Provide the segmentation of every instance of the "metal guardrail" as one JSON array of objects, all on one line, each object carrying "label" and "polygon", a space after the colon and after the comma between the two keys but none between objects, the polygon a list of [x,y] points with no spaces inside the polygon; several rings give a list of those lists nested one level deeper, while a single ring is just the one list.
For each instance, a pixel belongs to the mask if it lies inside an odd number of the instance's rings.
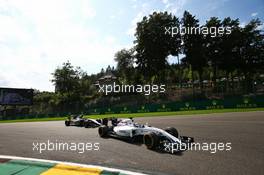
[{"label": "metal guardrail", "polygon": [[[111,106],[100,108],[95,108],[80,112],[86,115],[115,114],[137,113],[160,112],[184,111],[199,110],[225,109],[253,108],[257,108],[264,107],[264,96],[256,96],[254,97],[238,97],[223,99],[202,100],[192,101],[185,101],[175,102],[156,104],[148,104],[137,106],[129,106],[111,107]],[[57,113],[55,114],[31,114],[8,117],[0,116],[0,120],[22,119],[43,118],[48,118],[64,116],[70,115],[70,113]]]}]

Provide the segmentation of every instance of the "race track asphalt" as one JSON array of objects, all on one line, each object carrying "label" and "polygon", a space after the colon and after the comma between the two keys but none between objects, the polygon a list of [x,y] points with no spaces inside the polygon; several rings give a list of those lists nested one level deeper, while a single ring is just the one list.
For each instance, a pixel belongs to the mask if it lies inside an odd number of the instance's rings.
[{"label": "race track asphalt", "polygon": [[[135,121],[141,123],[147,123],[152,126],[163,128],[167,126],[171,126],[176,127],[181,135],[192,136],[197,143],[208,143],[231,142],[231,151],[218,151],[214,154],[209,151],[197,151],[191,150],[175,155],[148,150],[144,145],[138,144],[133,144],[112,138],[104,139],[99,137],[96,129],[89,129],[77,127],[65,127],[63,121],[42,122],[12,123],[0,124],[0,155],[7,155],[46,159],[88,164],[99,165],[130,170],[152,174],[178,174],[183,175],[188,174],[199,175],[213,174],[217,175],[230,174],[234,174],[245,175],[243,174],[257,175],[264,174],[264,112],[247,112],[243,113],[233,113],[175,116],[136,118]],[[87,151],[83,153],[79,153],[76,151],[44,151],[41,153],[33,149],[33,142],[43,142],[47,143],[48,139],[50,142],[85,143],[100,143],[100,151]]]}]

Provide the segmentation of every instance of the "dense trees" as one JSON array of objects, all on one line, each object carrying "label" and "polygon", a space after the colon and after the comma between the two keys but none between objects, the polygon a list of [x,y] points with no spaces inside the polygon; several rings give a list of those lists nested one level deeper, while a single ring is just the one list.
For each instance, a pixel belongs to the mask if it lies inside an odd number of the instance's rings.
[{"label": "dense trees", "polygon": [[38,93],[35,97],[35,102],[42,102],[42,106],[48,106],[56,111],[66,111],[70,110],[73,111],[77,111],[84,108],[85,103],[87,103],[95,94],[95,88],[93,85],[95,81],[96,81],[98,77],[94,77],[94,75],[90,76],[79,67],[73,67],[70,62],[65,62],[62,66],[55,69],[54,73],[52,73],[53,77],[52,81],[55,87],[55,93],[48,93],[46,92],[42,93]]},{"label": "dense trees", "polygon": [[135,56],[134,55],[134,49],[126,50],[127,49],[123,49],[119,51],[115,54],[114,60],[117,62],[117,66],[116,69],[119,74],[119,76],[121,80],[124,84],[127,83],[127,84],[132,83],[134,71]]},{"label": "dense trees", "polygon": [[[183,41],[182,48],[182,52],[185,56],[182,61],[186,64],[191,66],[192,72],[192,82],[194,79],[193,74],[193,70],[198,72],[201,88],[202,86],[202,82],[203,68],[207,66],[207,62],[205,46],[205,41],[202,35],[203,34],[196,33],[198,34],[191,34],[187,33],[182,36],[182,43]],[[195,28],[199,27],[199,20],[194,17],[196,16],[191,15],[189,12],[185,11],[181,22],[184,28],[185,27],[195,27]]]},{"label": "dense trees", "polygon": [[[168,75],[173,76],[170,72],[177,72],[179,77],[175,77],[175,83],[179,83],[180,80],[184,79],[181,69],[188,69],[191,74],[191,81],[199,80],[201,89],[203,88],[203,82],[204,78],[213,82],[212,85],[216,88],[218,79],[225,78],[227,81],[236,77],[243,80],[245,92],[252,92],[252,80],[255,79],[256,72],[263,72],[263,31],[260,30],[261,22],[256,18],[243,27],[240,24],[238,19],[232,19],[228,17],[222,20],[216,17],[212,17],[202,26],[197,18],[185,10],[181,20],[173,15],[166,12],[155,12],[147,17],[144,17],[137,25],[135,36],[136,38],[134,47],[136,52],[135,57],[136,63],[134,72],[143,73],[145,81],[152,83],[153,79],[159,83],[173,80],[167,77]],[[187,33],[181,34],[179,33],[173,36],[165,34],[164,27],[188,27],[203,28],[203,27],[219,29],[220,28],[230,28],[231,32],[227,34],[218,32],[214,35],[197,33],[193,34]],[[179,66],[168,65],[167,56],[178,56],[179,54],[183,55]],[[121,60],[116,59],[118,65],[122,64]],[[132,76],[126,73],[127,79],[131,79]],[[123,60],[131,58],[128,54]],[[207,71],[207,75],[203,74]],[[198,77],[194,77],[197,73]]]},{"label": "dense trees", "polygon": [[[263,30],[260,29],[261,21],[257,19],[252,20],[244,26],[241,26],[239,20],[228,17],[221,20],[216,17],[212,17],[202,25],[197,18],[189,12],[185,11],[182,18],[178,18],[166,12],[155,12],[139,21],[136,28],[134,46],[130,49],[122,49],[115,54],[114,59],[117,63],[116,68],[109,66],[97,74],[89,75],[78,67],[73,67],[68,61],[54,71],[52,81],[55,86],[55,93],[42,93],[38,92],[34,99],[39,104],[38,111],[48,110],[61,112],[78,111],[85,108],[89,102],[99,103],[100,99],[94,83],[107,72],[112,72],[118,77],[118,81],[125,84],[148,83],[164,83],[168,85],[167,87],[183,87],[190,86],[194,87],[194,84],[198,84],[199,89],[203,92],[204,86],[204,80],[211,85],[214,90],[218,89],[219,83],[223,78],[225,87],[224,89],[222,85],[222,91],[229,91],[229,85],[234,92],[233,82],[236,78],[242,85],[244,94],[253,92],[253,84],[264,72],[264,39]],[[228,27],[231,28],[231,34],[225,34],[217,33],[213,37],[209,34],[198,33],[194,34],[186,33],[178,33],[173,36],[165,34],[165,28],[173,27],[171,26],[180,28],[180,26],[201,28],[205,27],[210,28]],[[167,58],[172,56],[178,58],[177,63],[169,64]]]},{"label": "dense trees", "polygon": [[64,62],[62,68],[59,68],[55,69],[54,73],[52,73],[53,77],[54,77],[51,81],[54,83],[56,92],[65,93],[69,93],[79,88],[78,86],[80,85],[79,82],[81,71],[78,67],[78,69],[74,69],[70,62],[66,62],[65,64]]},{"label": "dense trees", "polygon": [[165,34],[164,29],[166,27],[175,26],[179,26],[179,19],[172,15],[166,12],[162,12],[158,13],[155,12],[148,17],[144,17],[142,21],[138,23],[135,35],[136,39],[135,41],[136,57],[137,69],[144,75],[145,79],[150,80],[152,76],[157,76],[161,82],[164,80],[164,71],[167,67],[167,56],[171,55],[175,56],[179,54],[181,40],[180,39],[180,35],[173,37]]},{"label": "dense trees", "polygon": [[253,20],[249,23],[243,28],[241,30],[240,37],[241,35],[240,43],[240,47],[239,47],[237,52],[238,56],[240,69],[245,77],[246,81],[247,89],[247,91],[252,92],[252,81],[254,78],[254,74],[259,71],[262,70],[263,72],[263,62],[264,40],[264,36],[258,28],[261,24],[259,20],[257,19],[258,20]]}]

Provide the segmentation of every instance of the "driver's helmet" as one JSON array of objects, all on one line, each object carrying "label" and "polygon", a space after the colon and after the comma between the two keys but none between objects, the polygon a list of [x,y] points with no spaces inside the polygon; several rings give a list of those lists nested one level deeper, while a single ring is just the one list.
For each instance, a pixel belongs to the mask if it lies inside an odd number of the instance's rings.
[{"label": "driver's helmet", "polygon": [[120,121],[116,118],[112,118],[111,121],[113,126],[117,126]]},{"label": "driver's helmet", "polygon": [[138,128],[144,128],[146,126],[142,125],[144,124],[134,123],[134,126]]}]

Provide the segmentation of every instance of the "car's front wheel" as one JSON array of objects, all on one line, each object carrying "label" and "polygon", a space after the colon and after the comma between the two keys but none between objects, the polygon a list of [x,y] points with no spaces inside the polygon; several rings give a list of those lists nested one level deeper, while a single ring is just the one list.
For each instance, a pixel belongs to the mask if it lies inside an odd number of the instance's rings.
[{"label": "car's front wheel", "polygon": [[148,149],[154,149],[158,147],[159,142],[159,138],[155,133],[151,132],[149,133],[144,134],[143,138],[143,142],[146,146]]},{"label": "car's front wheel", "polygon": [[100,137],[107,137],[108,135],[108,127],[106,126],[100,126],[98,129],[98,133]]},{"label": "car's front wheel", "polygon": [[65,121],[65,126],[70,126],[70,121]]},{"label": "car's front wheel", "polygon": [[177,138],[179,137],[179,135],[177,129],[173,127],[168,127],[164,129],[166,132],[172,135]]}]

